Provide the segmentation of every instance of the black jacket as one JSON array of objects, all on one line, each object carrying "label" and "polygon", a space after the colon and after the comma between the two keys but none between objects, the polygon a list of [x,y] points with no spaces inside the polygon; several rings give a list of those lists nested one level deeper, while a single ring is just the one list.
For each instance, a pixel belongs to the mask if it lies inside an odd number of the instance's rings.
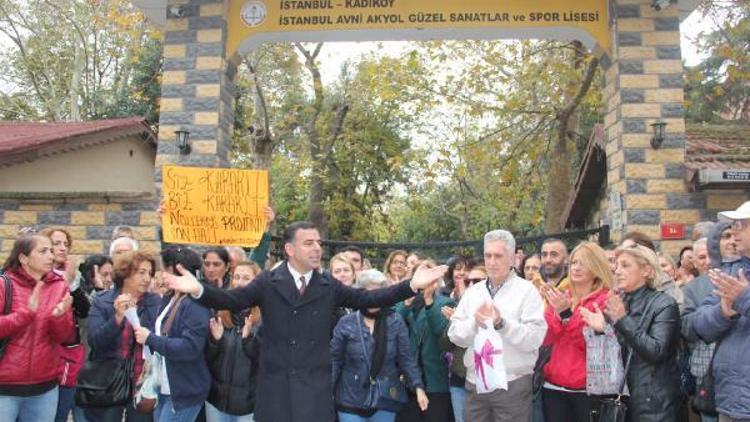
[{"label": "black jacket", "polygon": [[625,358],[631,350],[632,356],[627,376],[630,398],[628,413],[628,420],[634,422],[681,422],[688,419],[681,412],[685,408],[680,391],[680,380],[676,357],[677,346],[680,334],[680,319],[678,305],[672,297],[645,286],[627,295],[626,300],[628,315],[622,318],[614,325],[621,343]]},{"label": "black jacket", "polygon": [[369,291],[350,288],[327,276],[314,272],[304,295],[300,296],[286,263],[271,271],[264,271],[251,283],[244,287],[226,291],[204,284],[204,292],[198,302],[216,309],[227,309],[235,312],[258,305],[263,319],[263,340],[261,344],[255,412],[255,420],[261,422],[332,422],[335,417],[333,398],[331,359],[329,346],[335,308],[343,306],[357,309],[389,306],[414,295],[407,281],[385,289]]},{"label": "black jacket", "polygon": [[255,404],[255,393],[257,381],[258,363],[260,345],[257,327],[253,327],[251,335],[243,339],[241,334],[247,312],[231,314],[234,327],[225,329],[223,336],[217,341],[211,336],[206,351],[206,358],[212,378],[211,388],[209,392],[208,401],[220,411],[237,416],[247,415],[253,412]]}]

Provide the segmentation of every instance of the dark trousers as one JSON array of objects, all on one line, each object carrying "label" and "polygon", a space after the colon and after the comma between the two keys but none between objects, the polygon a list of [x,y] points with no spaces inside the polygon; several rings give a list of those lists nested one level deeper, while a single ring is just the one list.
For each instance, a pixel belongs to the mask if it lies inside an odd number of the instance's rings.
[{"label": "dark trousers", "polygon": [[545,422],[589,422],[592,410],[597,410],[599,406],[599,400],[597,396],[590,396],[583,392],[577,393],[561,391],[543,388],[543,403],[545,418]]},{"label": "dark trousers", "polygon": [[73,387],[66,387],[60,386],[58,390],[58,400],[57,413],[55,418],[55,422],[67,422],[69,415],[75,404],[74,398],[75,388]]},{"label": "dark trousers", "polygon": [[132,405],[132,400],[127,406],[123,406],[103,408],[93,408],[85,409],[85,416],[89,422],[123,422],[123,412],[126,412],[125,422],[152,422],[153,418],[152,414],[146,414],[136,411]]},{"label": "dark trousers", "polygon": [[426,393],[429,400],[428,408],[424,413],[420,410],[415,396],[410,397],[410,400],[398,414],[395,422],[454,422],[452,406],[450,392],[440,393]]}]

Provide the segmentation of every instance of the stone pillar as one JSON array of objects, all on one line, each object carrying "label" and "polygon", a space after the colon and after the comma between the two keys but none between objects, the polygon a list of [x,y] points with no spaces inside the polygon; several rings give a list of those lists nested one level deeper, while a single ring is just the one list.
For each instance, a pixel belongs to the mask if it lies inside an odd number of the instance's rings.
[{"label": "stone pillar", "polygon": [[[224,57],[227,33],[225,0],[168,0],[167,11],[167,23],[164,36],[164,56],[155,180],[159,193],[162,179],[161,166],[165,164],[212,167],[228,167],[233,119],[233,83],[237,67]],[[186,130],[190,132],[191,154],[181,155],[174,140],[176,130]]]},{"label": "stone pillar", "polygon": [[[615,15],[611,29],[613,40],[613,56],[605,75],[606,85],[604,91],[606,106],[605,124],[606,132],[606,151],[608,160],[607,193],[618,192],[621,196],[623,229],[611,231],[613,240],[618,241],[625,232],[632,230],[642,231],[657,241],[661,240],[659,224],[670,222],[684,223],[690,227],[701,219],[701,211],[706,205],[703,195],[689,193],[683,178],[683,170],[686,139],[683,100],[683,69],[681,57],[678,7],[674,4],[660,11],[653,10],[650,0],[615,0],[613,10]],[[667,123],[665,141],[659,149],[653,149],[650,144],[653,132],[650,125],[659,120]],[[662,248],[673,255],[688,241],[663,241]],[[608,213],[611,219],[612,209]]]}]

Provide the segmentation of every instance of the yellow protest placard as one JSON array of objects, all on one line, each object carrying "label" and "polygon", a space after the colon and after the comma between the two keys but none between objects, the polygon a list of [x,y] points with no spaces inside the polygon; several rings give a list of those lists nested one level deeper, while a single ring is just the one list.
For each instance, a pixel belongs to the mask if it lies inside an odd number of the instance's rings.
[{"label": "yellow protest placard", "polygon": [[259,170],[187,167],[164,165],[163,172],[164,213],[162,219],[162,226],[164,241],[170,243],[250,247],[257,246],[265,230],[266,222],[264,207],[268,205],[269,194],[268,172]]}]

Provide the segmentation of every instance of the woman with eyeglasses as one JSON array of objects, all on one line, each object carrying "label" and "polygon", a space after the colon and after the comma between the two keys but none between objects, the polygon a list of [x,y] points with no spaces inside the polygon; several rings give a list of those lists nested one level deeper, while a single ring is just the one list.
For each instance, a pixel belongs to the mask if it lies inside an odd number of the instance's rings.
[{"label": "woman with eyeglasses", "polygon": [[[211,387],[206,405],[206,422],[252,422],[253,417],[259,350],[259,343],[256,335],[260,324],[260,313],[256,306],[255,308],[233,313],[221,310],[209,323],[211,333],[206,351],[206,358],[212,378]],[[244,261],[237,264],[231,278],[231,288],[244,287],[253,281],[260,272],[260,268],[256,263]]]},{"label": "woman with eyeglasses", "polygon": [[408,253],[403,250],[395,250],[390,253],[385,261],[383,273],[386,275],[389,286],[394,285],[402,281],[407,275],[406,269]]},{"label": "woman with eyeglasses", "polygon": [[530,281],[539,276],[539,274],[541,267],[541,257],[537,254],[532,254],[526,256],[523,260],[521,266],[521,272],[520,276],[525,279]]},{"label": "woman with eyeglasses", "polygon": [[[465,383],[466,373],[466,368],[463,362],[463,357],[466,352],[466,348],[462,348],[454,344],[449,340],[446,329],[438,342],[438,346],[440,350],[446,352],[446,357],[448,361],[449,371],[449,388],[454,418],[455,422],[463,422],[463,414],[466,395]],[[468,260],[467,264],[472,266],[467,267],[465,277],[457,283],[452,296],[454,300],[458,303],[466,289],[475,283],[485,280],[487,276],[485,268],[480,265],[474,265],[474,260]],[[455,306],[447,305],[441,308],[442,315],[448,320],[453,316]]]}]

